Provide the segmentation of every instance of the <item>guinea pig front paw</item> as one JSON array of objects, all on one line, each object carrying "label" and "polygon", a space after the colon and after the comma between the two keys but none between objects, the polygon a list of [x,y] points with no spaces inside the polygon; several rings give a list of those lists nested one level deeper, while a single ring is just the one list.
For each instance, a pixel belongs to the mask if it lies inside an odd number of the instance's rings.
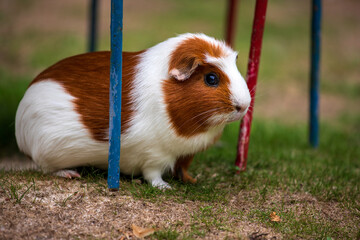
[{"label": "guinea pig front paw", "polygon": [[154,187],[159,188],[157,189],[164,190],[171,189],[171,186],[166,182],[161,179],[163,178],[155,178],[157,179],[153,179],[151,182],[151,185]]},{"label": "guinea pig front paw", "polygon": [[53,173],[51,173],[55,176],[66,178],[72,179],[73,178],[81,178],[80,174],[76,171],[72,170],[68,170],[64,169],[65,170],[60,170]]}]

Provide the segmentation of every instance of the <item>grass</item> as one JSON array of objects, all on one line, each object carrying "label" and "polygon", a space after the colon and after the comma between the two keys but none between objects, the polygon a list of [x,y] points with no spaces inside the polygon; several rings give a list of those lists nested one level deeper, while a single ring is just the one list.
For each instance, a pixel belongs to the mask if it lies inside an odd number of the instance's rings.
[{"label": "grass", "polygon": [[[285,195],[308,194],[321,202],[328,203],[337,203],[351,215],[345,216],[360,224],[359,211],[360,186],[359,139],[359,134],[348,134],[334,130],[330,126],[324,125],[321,130],[321,144],[318,150],[311,149],[307,144],[306,137],[306,128],[302,126],[286,126],[275,123],[265,123],[256,121],[254,125],[249,156],[249,163],[247,171],[238,175],[234,175],[236,170],[233,165],[236,140],[237,126],[232,125],[226,129],[220,145],[198,155],[192,167],[192,172],[200,175],[198,185],[186,185],[170,179],[171,186],[175,186],[174,190],[163,192],[145,184],[133,186],[125,183],[122,188],[129,189],[132,196],[150,201],[162,201],[169,200],[182,202],[186,200],[199,201],[205,204],[195,212],[192,217],[194,223],[187,237],[205,237],[208,228],[215,228],[221,230],[229,228],[227,224],[228,219],[219,217],[232,196],[244,192],[251,192],[250,196],[244,200],[253,202],[253,208],[235,213],[238,217],[261,223],[288,238],[325,238],[330,236],[335,239],[340,238],[353,238],[357,232],[348,232],[352,225],[339,227],[341,221],[324,219],[321,209],[312,208],[316,206],[307,200],[287,199]],[[273,211],[280,213],[281,223],[269,222],[269,214]],[[283,195],[277,201],[271,202],[272,196],[277,196],[280,191]],[[299,203],[306,206],[299,207]]]},{"label": "grass", "polygon": [[168,230],[164,230],[158,231],[152,236],[153,239],[164,240],[170,240],[179,239],[177,238],[181,235],[175,230],[169,229]]},{"label": "grass", "polygon": [[[171,178],[166,179],[173,186],[173,190],[163,191],[153,188],[146,183],[140,183],[134,178],[122,176],[120,195],[128,195],[140,200],[157,204],[162,204],[168,201],[172,202],[185,203],[191,201],[199,203],[200,207],[191,213],[191,227],[185,231],[176,231],[181,223],[175,222],[167,229],[162,229],[153,236],[154,239],[184,239],[203,238],[211,231],[233,232],[233,221],[245,221],[258,223],[283,235],[286,239],[309,238],[323,239],[327,237],[352,239],[358,234],[353,228],[353,224],[360,224],[360,209],[360,188],[359,134],[347,134],[324,124],[321,130],[321,144],[318,150],[311,149],[307,144],[306,137],[306,128],[302,126],[288,126],[274,122],[254,121],[248,167],[246,172],[239,174],[235,174],[237,168],[233,166],[238,126],[233,124],[226,128],[223,137],[218,145],[197,156],[191,168],[191,172],[198,176],[198,183],[194,185],[184,184]],[[4,192],[16,203],[21,203],[21,199],[31,191],[36,181],[48,176],[35,175],[31,173],[15,173],[21,178],[27,179],[27,184],[19,185],[15,182],[10,182],[6,180],[8,173],[1,173],[1,185]],[[105,197],[110,198],[106,185],[106,172],[92,168],[86,168],[81,171],[83,177],[81,181],[85,188],[94,188],[97,193]],[[323,209],[317,208],[322,205],[336,206],[337,211],[344,212],[338,219],[324,218]],[[78,192],[65,195],[58,204],[64,207]],[[283,221],[279,223],[269,221],[269,214],[275,210]],[[230,201],[239,195],[244,194],[241,201],[245,208],[234,206]],[[305,195],[311,198],[295,198],[299,195]]]},{"label": "grass", "polygon": [[15,204],[20,204],[22,200],[31,189],[32,187],[35,191],[36,189],[35,181],[33,177],[31,177],[31,179],[27,184],[23,184],[9,180],[7,180],[4,176],[4,174],[1,174],[0,183],[0,188],[6,197],[7,200],[13,200]]},{"label": "grass", "polygon": [[[34,184],[34,183],[28,186],[26,186],[26,190],[24,190],[21,194],[20,190],[22,190],[23,186],[15,184],[5,182],[5,184],[9,184],[8,191],[9,189],[8,194],[10,197],[10,198],[15,200],[15,203],[21,203],[21,201],[23,198]],[[6,191],[6,187],[2,187],[4,191],[5,189]]]},{"label": "grass", "polygon": [[3,69],[0,68],[0,79],[7,79],[7,81],[0,81],[0,107],[1,111],[0,118],[0,150],[0,156],[7,154],[15,149],[16,149],[16,143],[14,135],[15,123],[15,115],[18,103],[19,103],[23,94],[26,89],[28,82],[26,78],[22,76],[11,75]]}]

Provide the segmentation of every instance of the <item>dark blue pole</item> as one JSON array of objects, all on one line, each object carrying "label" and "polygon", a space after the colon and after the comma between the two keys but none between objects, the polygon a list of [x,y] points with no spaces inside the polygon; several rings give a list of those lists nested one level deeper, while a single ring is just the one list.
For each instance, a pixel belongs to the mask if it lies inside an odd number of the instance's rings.
[{"label": "dark blue pole", "polygon": [[121,130],[121,104],[122,82],[121,80],[122,76],[122,54],[123,8],[123,0],[111,0],[111,53],[110,76],[110,98],[109,121],[109,144],[108,187],[115,190],[119,188],[120,168],[119,164],[120,160]]},{"label": "dark blue pole", "polygon": [[93,52],[96,51],[97,35],[97,14],[98,4],[98,0],[91,0],[90,9],[90,16],[89,35],[89,43],[88,50],[89,52]]},{"label": "dark blue pole", "polygon": [[315,148],[318,146],[319,142],[319,89],[319,78],[320,72],[319,68],[320,62],[320,55],[321,33],[321,0],[312,0],[312,13],[311,36],[311,68],[310,91],[310,130],[309,138],[311,146]]}]

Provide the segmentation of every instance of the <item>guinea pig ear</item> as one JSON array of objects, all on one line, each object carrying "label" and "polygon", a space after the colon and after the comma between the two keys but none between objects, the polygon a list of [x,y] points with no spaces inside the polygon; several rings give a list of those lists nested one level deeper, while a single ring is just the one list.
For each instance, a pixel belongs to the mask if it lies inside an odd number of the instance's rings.
[{"label": "guinea pig ear", "polygon": [[179,81],[183,81],[189,78],[200,64],[201,63],[195,56],[191,58],[178,59],[174,58],[174,60],[170,65],[169,74],[172,78],[173,77]]}]

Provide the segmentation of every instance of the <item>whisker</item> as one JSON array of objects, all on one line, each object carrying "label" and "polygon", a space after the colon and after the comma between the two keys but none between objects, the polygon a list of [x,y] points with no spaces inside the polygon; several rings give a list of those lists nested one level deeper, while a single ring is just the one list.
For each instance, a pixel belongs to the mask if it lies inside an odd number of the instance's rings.
[{"label": "whisker", "polygon": [[[203,122],[205,123],[199,124],[200,125],[196,127],[191,133],[191,134],[195,133],[198,129],[207,123],[208,122]],[[221,124],[226,123],[226,122],[225,118],[224,120],[219,123]],[[200,122],[201,121],[197,121],[197,122],[194,123],[196,124]],[[223,108],[219,108],[219,110],[221,109]]]},{"label": "whisker", "polygon": [[[220,107],[213,108],[195,115],[190,118],[186,119],[179,127],[180,128],[184,127],[185,125],[190,123],[189,129],[190,128],[195,128],[191,130],[192,135],[194,133],[200,128],[209,123],[210,122],[206,121],[209,117],[205,115],[212,115],[212,113],[221,112],[219,111],[224,111],[228,112],[229,111],[233,111],[234,106],[225,99],[216,99],[213,97],[204,97],[206,98],[202,98],[202,100],[211,102],[212,103],[217,104],[215,103],[220,104]],[[224,119],[218,124],[221,124],[226,123],[226,119]]]},{"label": "whisker", "polygon": [[215,112],[220,109],[218,108],[214,108],[216,109],[211,109],[204,112],[196,115],[189,119],[188,119],[185,121],[183,123],[180,127],[180,128],[182,127],[189,122],[199,117],[209,113]]}]

